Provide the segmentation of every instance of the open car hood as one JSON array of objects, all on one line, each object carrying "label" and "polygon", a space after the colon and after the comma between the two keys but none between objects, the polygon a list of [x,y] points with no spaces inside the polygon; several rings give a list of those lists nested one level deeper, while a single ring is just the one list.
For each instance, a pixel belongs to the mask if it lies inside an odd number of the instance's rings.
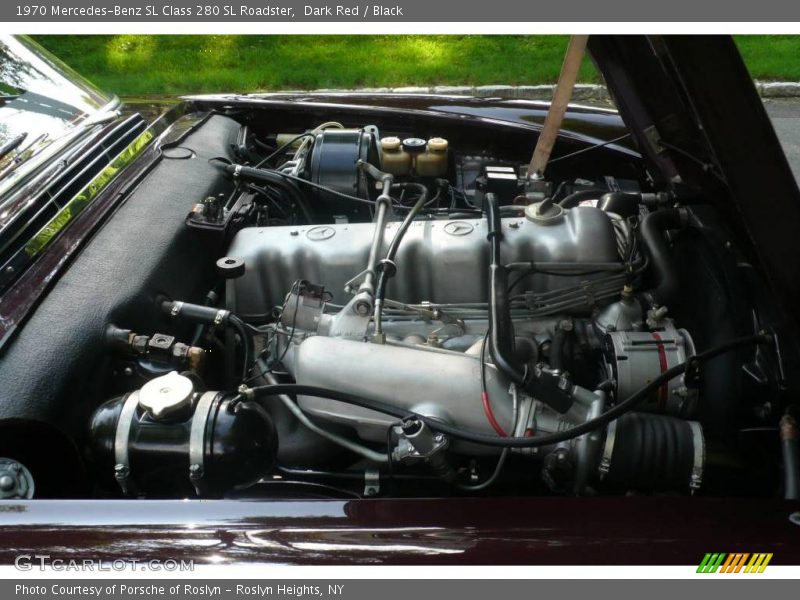
[{"label": "open car hood", "polygon": [[633,133],[654,180],[661,183],[683,184],[704,200],[711,201],[726,214],[731,228],[749,242],[750,260],[762,268],[788,315],[800,304],[800,275],[796,261],[791,259],[800,220],[800,194],[797,183],[751,78],[731,36],[590,36],[589,51],[603,76],[624,120]]}]

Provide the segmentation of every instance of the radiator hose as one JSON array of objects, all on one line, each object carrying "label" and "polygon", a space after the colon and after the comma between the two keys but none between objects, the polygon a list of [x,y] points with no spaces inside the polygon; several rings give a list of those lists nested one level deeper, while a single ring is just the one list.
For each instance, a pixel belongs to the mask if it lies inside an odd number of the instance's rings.
[{"label": "radiator hose", "polygon": [[656,210],[648,214],[643,220],[641,226],[641,237],[647,249],[656,277],[655,287],[648,291],[644,295],[649,304],[657,306],[668,306],[675,300],[679,289],[678,277],[670,256],[669,249],[664,234],[669,230],[682,228],[685,224],[685,214],[682,210],[675,208]]}]

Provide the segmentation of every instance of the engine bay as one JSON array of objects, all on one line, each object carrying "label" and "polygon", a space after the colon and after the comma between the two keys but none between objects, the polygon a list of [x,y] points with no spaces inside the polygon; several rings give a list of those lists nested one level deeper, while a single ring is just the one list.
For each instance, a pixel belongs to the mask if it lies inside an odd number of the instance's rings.
[{"label": "engine bay", "polygon": [[[529,176],[525,145],[500,132],[496,139],[432,119],[320,120],[237,109],[199,119],[194,133],[162,146],[162,169],[190,164],[210,182],[201,196],[178,187],[159,191],[186,215],[180,222],[148,209],[151,220],[140,227],[182,232],[164,245],[160,280],[109,312],[91,343],[95,366],[80,389],[81,404],[59,396],[48,415],[70,408],[76,425],[59,422],[86,471],[69,494],[96,497],[399,497],[463,495],[564,495],[682,494],[776,496],[796,493],[797,480],[785,467],[787,453],[796,453],[797,427],[787,389],[793,349],[782,346],[780,323],[759,278],[718,211],[695,190],[657,187],[631,151],[562,152],[546,177]],[[21,429],[0,453],[18,475],[8,497],[32,497],[41,477],[45,497],[67,493],[40,452],[14,451],[27,443]],[[216,147],[203,150],[195,137],[215,127]],[[170,288],[180,278],[193,283],[180,295]],[[136,261],[136,252],[121,249],[117,260]]]}]

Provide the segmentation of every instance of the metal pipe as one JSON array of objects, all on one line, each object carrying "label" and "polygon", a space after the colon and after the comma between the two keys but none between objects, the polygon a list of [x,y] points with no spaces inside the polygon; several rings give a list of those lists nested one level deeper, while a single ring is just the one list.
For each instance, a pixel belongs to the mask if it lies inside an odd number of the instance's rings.
[{"label": "metal pipe", "polygon": [[[379,463],[388,463],[388,458],[387,454],[380,453],[319,427],[308,418],[300,407],[286,394],[275,395],[299,421],[306,427],[315,433],[369,460]],[[269,385],[275,385],[279,383],[276,377],[264,368],[264,372],[263,378]],[[266,365],[260,364],[260,368],[266,367]],[[260,358],[258,363],[264,363]]]},{"label": "metal pipe", "polygon": [[371,294],[374,293],[375,273],[375,269],[378,258],[378,254],[383,244],[384,233],[388,211],[391,204],[389,197],[382,194],[376,201],[375,229],[366,267],[364,281],[359,288],[359,292],[367,291]]},{"label": "metal pipe", "polygon": [[353,306],[357,314],[364,316],[372,314],[375,294],[376,268],[379,253],[383,245],[384,235],[388,213],[392,205],[390,193],[393,182],[393,175],[379,170],[369,163],[359,161],[357,165],[382,184],[381,192],[375,203],[376,207],[376,212],[374,220],[375,228],[363,280],[358,289]]},{"label": "metal pipe", "polygon": [[425,205],[427,198],[427,188],[421,184],[410,184],[420,189],[420,194],[418,200],[406,216],[393,238],[386,255],[385,263],[378,279],[377,290],[374,309],[374,333],[377,340],[382,339],[382,315],[383,303],[385,298],[386,286],[390,277],[395,274],[388,269],[394,270],[394,260],[402,240],[413,221]]}]

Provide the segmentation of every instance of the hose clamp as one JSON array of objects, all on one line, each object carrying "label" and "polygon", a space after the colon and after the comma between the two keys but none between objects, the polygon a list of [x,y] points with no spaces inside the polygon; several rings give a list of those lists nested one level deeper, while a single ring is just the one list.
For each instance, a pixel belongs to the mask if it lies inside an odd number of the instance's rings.
[{"label": "hose clamp", "polygon": [[218,396],[218,392],[206,392],[200,398],[195,409],[191,424],[189,444],[189,478],[198,496],[204,495],[207,490],[207,483],[205,479],[205,466],[204,462],[207,422],[215,400]]},{"label": "hose clamp", "polygon": [[174,301],[170,310],[170,316],[173,317],[177,317],[180,313],[183,307],[184,303],[185,302],[179,301]]},{"label": "hose clamp", "polygon": [[601,458],[598,469],[601,481],[610,472],[611,462],[614,449],[616,430],[617,424],[617,420],[612,420],[607,429],[605,441]]},{"label": "hose clamp", "polygon": [[240,395],[244,397],[248,400],[254,400],[255,396],[255,391],[250,387],[245,384],[242,384],[238,387],[237,391]]},{"label": "hose clamp", "polygon": [[695,492],[701,487],[704,470],[705,456],[705,442],[702,427],[697,421],[689,421],[688,424],[692,432],[692,437],[694,454],[694,458],[689,485],[691,493]]},{"label": "hose clamp", "polygon": [[219,309],[215,315],[213,322],[213,327],[218,327],[222,325],[225,321],[230,313],[224,309]]},{"label": "hose clamp", "polygon": [[118,418],[114,443],[114,451],[115,463],[114,472],[115,478],[123,493],[128,496],[136,494],[135,486],[131,477],[129,450],[130,431],[139,401],[139,390],[128,395],[124,402]]}]

